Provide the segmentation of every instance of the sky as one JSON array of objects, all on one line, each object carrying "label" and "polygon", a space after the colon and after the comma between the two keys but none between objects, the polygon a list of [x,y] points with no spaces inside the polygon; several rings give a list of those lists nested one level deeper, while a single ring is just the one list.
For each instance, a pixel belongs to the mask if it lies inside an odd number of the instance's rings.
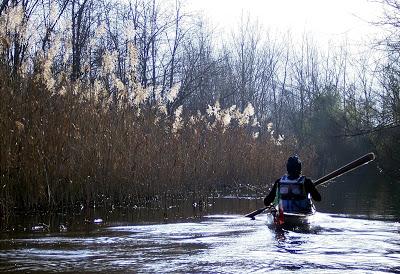
[{"label": "sky", "polygon": [[369,40],[374,37],[379,30],[375,27],[371,26],[369,22],[377,20],[382,15],[382,9],[380,5],[369,0],[187,0],[187,6],[194,11],[202,13],[208,20],[220,30],[224,32],[229,32],[237,23],[240,19],[241,14],[249,14],[253,19],[257,19],[262,24],[264,28],[284,33],[289,30],[293,34],[298,34],[309,33],[318,40],[327,42],[338,39],[346,39],[352,41],[362,41]]}]

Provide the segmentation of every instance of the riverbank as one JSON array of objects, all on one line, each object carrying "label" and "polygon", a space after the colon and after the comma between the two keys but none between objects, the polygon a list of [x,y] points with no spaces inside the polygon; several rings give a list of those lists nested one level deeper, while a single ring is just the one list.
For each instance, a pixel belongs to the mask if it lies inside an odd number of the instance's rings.
[{"label": "riverbank", "polygon": [[[7,223],[2,222],[2,237],[9,235],[18,235],[50,233],[57,233],[85,231],[91,231],[103,227],[118,225],[136,225],[184,222],[200,220],[205,216],[216,214],[236,214],[242,216],[258,208],[263,207],[263,198],[267,191],[256,196],[248,194],[215,195],[196,201],[189,199],[177,199],[166,204],[154,202],[143,205],[111,205],[107,206],[100,204],[87,207],[83,205],[52,212],[46,211],[15,212],[7,218]],[[365,166],[353,174],[345,175],[338,180],[332,183],[319,188],[323,198],[321,202],[315,203],[317,211],[332,214],[336,214],[344,217],[349,216],[362,219],[400,221],[400,205],[396,195],[400,191],[398,183],[384,180],[380,177],[365,176]]]}]

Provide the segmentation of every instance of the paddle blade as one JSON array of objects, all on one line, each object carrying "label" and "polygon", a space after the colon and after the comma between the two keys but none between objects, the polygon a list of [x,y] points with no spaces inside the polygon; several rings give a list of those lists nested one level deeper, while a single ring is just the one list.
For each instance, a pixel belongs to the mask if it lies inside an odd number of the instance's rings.
[{"label": "paddle blade", "polygon": [[246,215],[244,216],[246,217],[250,217],[248,218],[254,219],[255,216],[261,213],[267,209],[269,207],[263,207],[265,208],[261,208],[254,211]]},{"label": "paddle blade", "polygon": [[284,220],[284,215],[283,208],[280,206],[279,206],[277,211],[274,217],[274,221],[275,225],[283,225],[285,221]]}]

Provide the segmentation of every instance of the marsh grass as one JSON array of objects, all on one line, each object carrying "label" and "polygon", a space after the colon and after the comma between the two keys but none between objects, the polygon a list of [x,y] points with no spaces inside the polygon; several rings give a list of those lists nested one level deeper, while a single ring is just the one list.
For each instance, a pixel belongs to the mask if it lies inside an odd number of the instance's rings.
[{"label": "marsh grass", "polygon": [[[25,27],[20,29],[20,35],[14,37],[12,32],[0,32],[0,102],[0,213],[3,218],[18,210],[58,210],[62,208],[105,206],[150,206],[165,207],[177,200],[190,199],[194,202],[199,202],[210,196],[225,192],[238,193],[243,189],[256,195],[266,191],[266,187],[283,171],[287,157],[296,150],[295,140],[278,138],[271,129],[271,125],[261,127],[254,119],[254,109],[250,104],[241,111],[234,106],[222,109],[218,102],[204,113],[176,104],[180,89],[179,83],[161,95],[151,94],[137,83],[135,73],[137,58],[133,44],[127,41],[131,59],[125,76],[120,78],[115,73],[117,66],[115,54],[106,52],[102,59],[102,67],[87,68],[78,79],[71,77],[71,61],[66,60],[68,46],[55,45],[44,52],[37,52],[17,65],[8,59],[15,45],[29,42],[20,40],[27,36]],[[299,152],[309,164],[314,156],[312,149],[304,148]],[[28,23],[21,19],[18,24],[23,25]]]},{"label": "marsh grass", "polygon": [[11,78],[4,65],[1,69],[1,121],[0,125],[1,161],[1,206],[3,214],[14,209],[50,209],[78,205],[88,206],[99,205],[143,205],[152,201],[166,204],[175,199],[188,199],[198,200],[224,189],[237,190],[243,187],[261,190],[282,171],[283,164],[293,148],[289,140],[277,145],[267,131],[255,139],[249,126],[232,125],[226,128],[222,123],[215,123],[213,128],[205,116],[189,122],[189,117],[182,116],[183,126],[177,134],[172,132],[174,117],[161,114],[154,105],[148,104],[139,112],[126,102],[104,98],[95,100],[81,94],[90,91],[90,87],[83,87],[74,94],[72,82],[65,86],[66,93],[62,95],[50,93],[36,75],[24,78]]}]

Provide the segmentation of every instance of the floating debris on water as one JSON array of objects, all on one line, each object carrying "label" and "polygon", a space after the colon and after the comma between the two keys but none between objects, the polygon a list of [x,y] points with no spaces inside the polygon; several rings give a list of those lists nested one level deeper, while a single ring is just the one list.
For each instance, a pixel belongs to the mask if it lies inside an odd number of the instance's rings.
[{"label": "floating debris on water", "polygon": [[59,231],[62,232],[67,232],[68,231],[67,226],[66,226],[62,224],[60,224],[59,227]]},{"label": "floating debris on water", "polygon": [[35,225],[31,227],[31,231],[34,232],[49,232],[50,228],[49,230],[50,226],[49,225],[40,223],[40,224]]}]

